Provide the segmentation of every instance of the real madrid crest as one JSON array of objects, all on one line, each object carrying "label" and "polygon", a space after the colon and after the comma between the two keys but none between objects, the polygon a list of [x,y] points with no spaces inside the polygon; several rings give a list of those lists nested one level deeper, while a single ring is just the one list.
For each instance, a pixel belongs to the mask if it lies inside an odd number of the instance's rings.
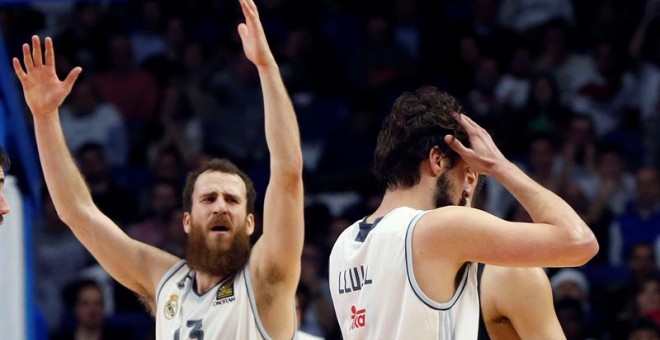
[{"label": "real madrid crest", "polygon": [[164,314],[166,319],[171,319],[175,316],[178,311],[179,303],[178,301],[179,297],[177,294],[172,294],[167,302],[164,307]]}]

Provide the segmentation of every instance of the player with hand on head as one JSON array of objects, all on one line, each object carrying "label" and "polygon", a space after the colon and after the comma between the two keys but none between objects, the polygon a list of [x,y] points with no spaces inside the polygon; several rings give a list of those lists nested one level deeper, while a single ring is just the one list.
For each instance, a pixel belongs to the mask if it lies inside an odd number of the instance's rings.
[{"label": "player with hand on head", "polygon": [[[515,267],[578,266],[584,264],[598,252],[598,244],[591,230],[566,202],[534,181],[502,154],[486,131],[465,115],[455,98],[432,87],[425,87],[413,93],[405,92],[395,102],[379,133],[375,155],[374,173],[386,186],[386,191],[379,207],[370,215],[352,225],[341,234],[331,251],[329,278],[332,297],[343,337],[347,339],[367,338],[410,339],[477,339],[479,312],[476,262]],[[479,174],[491,176],[506,188],[529,213],[534,222],[526,223],[507,221],[480,210],[463,206],[476,185]]]}]

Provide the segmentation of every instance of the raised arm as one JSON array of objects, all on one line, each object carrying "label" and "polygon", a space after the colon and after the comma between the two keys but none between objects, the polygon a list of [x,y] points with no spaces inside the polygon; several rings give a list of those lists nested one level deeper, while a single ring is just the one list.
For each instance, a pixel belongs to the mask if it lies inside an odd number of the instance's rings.
[{"label": "raised arm", "polygon": [[264,99],[266,140],[270,151],[270,178],[264,201],[263,234],[255,246],[250,261],[251,266],[255,267],[257,277],[268,278],[275,284],[283,283],[294,294],[300,273],[300,265],[304,235],[303,209],[302,158],[299,133],[295,113],[280,74],[278,66],[269,47],[261,24],[256,6],[252,0],[239,0],[246,22],[239,25],[238,29],[246,56],[258,69]]},{"label": "raised arm", "polygon": [[461,207],[447,207],[434,210],[420,220],[420,226],[424,225],[416,239],[420,239],[430,250],[438,255],[448,250],[453,256],[453,266],[457,267],[466,261],[472,261],[507,266],[539,266],[543,267],[564,266],[578,266],[584,264],[598,252],[598,244],[593,233],[576,212],[560,197],[538,184],[511,162],[506,159],[496,146],[487,132],[466,116],[460,115],[457,119],[465,129],[470,139],[471,148],[467,148],[458,140],[446,135],[445,140],[461,157],[474,172],[492,176],[500,183],[520,202],[530,215],[534,223],[519,223],[506,221],[479,210]]},{"label": "raised arm", "polygon": [[110,275],[122,284],[152,302],[154,293],[159,280],[166,270],[176,262],[177,258],[158,249],[138,242],[130,238],[116,225],[96,207],[86,184],[75,164],[66,145],[59,118],[59,108],[71,89],[82,70],[79,66],[72,70],[63,82],[59,80],[55,71],[55,60],[53,44],[50,38],[45,38],[45,62],[42,56],[40,37],[32,36],[32,51],[27,43],[22,46],[24,69],[17,58],[13,58],[14,70],[23,88],[24,96],[33,116],[39,155],[47,186],[59,216],[70,228],[76,236]]},{"label": "raised arm", "polygon": [[566,339],[555,312],[551,286],[547,276],[541,268],[515,268],[486,265],[483,274],[481,282],[481,301],[483,318],[490,338],[494,340],[503,339]]}]

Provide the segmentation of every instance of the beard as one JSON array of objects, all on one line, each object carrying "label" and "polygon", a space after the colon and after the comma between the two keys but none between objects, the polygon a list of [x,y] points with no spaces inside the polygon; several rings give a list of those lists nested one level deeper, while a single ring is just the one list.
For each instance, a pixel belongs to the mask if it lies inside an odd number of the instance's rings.
[{"label": "beard", "polygon": [[210,245],[207,242],[206,235],[202,226],[197,226],[191,221],[191,228],[188,240],[186,252],[186,259],[189,265],[193,270],[222,277],[236,273],[244,267],[249,258],[251,247],[247,230],[246,224],[241,228],[235,232],[228,245],[226,245],[222,242],[216,242]]},{"label": "beard", "polygon": [[454,205],[467,206],[467,199],[462,196],[459,200],[458,204],[454,203],[454,202],[449,195],[452,185],[445,171],[438,179],[436,183],[436,187],[434,195],[434,204],[435,208]]}]

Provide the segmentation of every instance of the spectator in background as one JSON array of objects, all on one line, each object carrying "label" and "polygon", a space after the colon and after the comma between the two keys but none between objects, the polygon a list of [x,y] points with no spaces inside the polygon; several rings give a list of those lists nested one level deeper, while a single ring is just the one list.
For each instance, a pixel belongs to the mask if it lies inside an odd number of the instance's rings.
[{"label": "spectator in background", "polygon": [[577,79],[575,83],[575,95],[571,103],[572,110],[589,116],[594,120],[597,136],[603,136],[611,132],[618,127],[624,115],[624,111],[630,104],[635,84],[634,76],[626,71],[620,49],[613,41],[603,41],[596,44],[591,61],[593,72]]},{"label": "spectator in background", "polygon": [[336,319],[333,311],[327,275],[324,271],[325,263],[322,249],[314,243],[306,242],[303,249],[301,268],[300,285],[305,287],[307,291],[306,308],[305,313],[299,321],[301,330],[314,335],[326,337],[332,339],[339,335],[339,330],[336,324]]},{"label": "spectator in background", "polygon": [[524,33],[549,22],[553,20],[560,19],[571,24],[575,22],[573,8],[570,0],[503,0],[499,7],[498,21],[503,25],[519,33]]},{"label": "spectator in background", "polygon": [[589,199],[592,205],[605,204],[616,214],[621,214],[624,210],[626,203],[634,197],[635,187],[635,180],[632,174],[626,171],[624,158],[617,145],[606,143],[601,143],[598,148],[594,171],[581,180],[577,182],[581,187]]},{"label": "spectator in background", "polygon": [[110,68],[92,78],[93,86],[103,99],[118,108],[125,121],[130,139],[131,151],[130,158],[131,164],[142,164],[146,150],[143,130],[148,119],[154,115],[157,105],[158,88],[155,78],[150,74],[135,67],[135,63],[131,43],[126,37],[116,36],[110,40],[109,46]]},{"label": "spectator in background", "polygon": [[105,45],[108,40],[109,30],[100,4],[96,2],[77,2],[62,32],[55,38],[58,42],[58,52],[64,56],[63,60],[68,60],[70,64],[66,65],[62,65],[62,69],[66,70],[70,69],[72,65],[79,65],[90,71],[100,71],[106,61],[105,54]]},{"label": "spectator in background", "polygon": [[656,323],[651,320],[645,318],[641,318],[632,322],[632,325],[629,333],[628,334],[627,340],[660,340],[660,327]]},{"label": "spectator in background", "polygon": [[176,183],[162,180],[155,183],[152,187],[150,193],[150,199],[144,217],[136,223],[127,227],[127,233],[130,237],[158,248],[163,248],[170,222],[171,212],[181,205],[179,194],[181,191]]},{"label": "spectator in background", "polygon": [[541,55],[537,58],[535,66],[536,71],[541,73],[546,72],[553,74],[557,82],[561,100],[561,104],[568,105],[573,102],[573,99],[576,93],[575,86],[576,81],[592,73],[592,66],[588,58],[576,52],[573,45],[574,41],[574,36],[566,23],[559,21],[555,21],[550,23],[545,27],[542,42],[543,43]]},{"label": "spectator in background", "polygon": [[528,130],[545,133],[554,132],[558,132],[568,125],[571,113],[567,108],[562,105],[559,89],[556,81],[553,75],[549,73],[542,73],[535,76],[531,81],[531,88],[522,115],[522,126],[518,127],[522,130]]},{"label": "spectator in background", "polygon": [[131,334],[126,330],[105,324],[104,305],[103,295],[99,286],[94,281],[88,280],[80,280],[72,283],[64,292],[68,301],[68,305],[73,311],[75,320],[71,329],[66,329],[51,335],[51,340],[100,340],[123,339],[132,339]]},{"label": "spectator in background", "polygon": [[158,1],[152,0],[142,1],[139,9],[141,16],[138,22],[138,26],[130,36],[131,44],[134,55],[135,66],[140,66],[148,59],[153,56],[164,53],[166,44],[162,33],[164,26],[163,21],[164,19],[161,5]]},{"label": "spectator in background", "polygon": [[570,268],[565,268],[560,270],[551,277],[551,283],[555,300],[561,300],[567,298],[579,301],[583,303],[583,307],[587,307],[584,311],[588,310],[588,304],[590,289],[589,283],[586,276],[578,270]]},{"label": "spectator in background", "polygon": [[[156,159],[156,154],[169,147],[174,148],[182,159],[182,163],[190,165],[194,163],[201,153],[202,141],[202,130],[201,121],[194,114],[190,100],[180,84],[170,83],[164,90],[160,109],[156,116],[149,123],[147,133],[149,137],[148,155],[151,160]],[[177,175],[181,178],[183,172]]]},{"label": "spectator in background", "polygon": [[624,310],[620,313],[617,327],[613,329],[616,335],[617,329],[621,332],[632,327],[639,318],[644,318],[656,325],[660,327],[660,278],[654,275],[642,280],[635,289],[628,297],[627,305]]},{"label": "spectator in background", "polygon": [[77,151],[84,145],[88,143],[96,143],[101,146],[110,166],[119,167],[126,165],[129,149],[129,142],[123,118],[116,107],[102,100],[92,86],[89,80],[83,80],[73,89],[69,105],[63,106],[60,114],[62,127],[66,138],[67,144],[71,150]]},{"label": "spectator in background", "polygon": [[507,110],[520,111],[524,108],[528,101],[531,85],[530,77],[531,67],[531,59],[530,50],[526,47],[521,45],[515,48],[508,67],[508,71],[503,73],[495,89],[495,94],[498,100]]},{"label": "spectator in background", "polygon": [[384,94],[388,95],[393,92],[397,92],[410,72],[410,59],[404,48],[394,40],[392,23],[384,15],[371,15],[365,21],[365,38],[358,50],[355,62],[352,69],[355,89],[365,91],[371,94]]},{"label": "spectator in background", "polygon": [[304,316],[308,310],[309,301],[311,297],[308,289],[305,284],[301,283],[298,286],[296,293],[296,313],[298,330],[296,335],[296,339],[303,340],[322,340],[323,338],[309,333],[305,331],[301,330],[303,319],[304,321]]},{"label": "spectator in background", "polygon": [[580,302],[572,299],[563,299],[555,302],[555,309],[564,334],[568,340],[583,340],[594,339],[593,332],[588,325],[586,321],[586,315]]},{"label": "spectator in background", "polygon": [[[137,217],[137,201],[135,198],[135,193],[123,186],[110,176],[110,169],[106,160],[106,153],[104,149],[100,144],[92,143],[88,143],[81,146],[76,152],[76,157],[79,168],[81,172],[84,176],[91,193],[94,201],[100,209],[112,219],[118,223],[132,223]],[[124,201],[125,205],[120,206],[115,203]]]},{"label": "spectator in background", "polygon": [[42,209],[41,218],[34,227],[35,273],[35,295],[37,303],[44,313],[49,329],[57,331],[60,327],[65,308],[61,292],[66,286],[79,277],[81,270],[94,261],[84,247],[68,229],[66,225],[60,220],[47,190],[43,190],[42,197]]},{"label": "spectator in background", "polygon": [[635,175],[635,198],[627,203],[625,210],[615,218],[615,223],[611,228],[611,241],[613,253],[613,263],[621,263],[622,254],[628,253],[635,244],[646,242],[653,242],[657,245],[660,239],[660,178],[656,169],[651,167],[643,167],[638,169]]},{"label": "spectator in background", "polygon": [[[609,288],[605,296],[608,300],[608,303],[603,305],[603,309],[602,313],[606,316],[606,322],[605,327],[613,334],[613,338],[623,338],[627,323],[640,315],[637,303],[637,296],[647,280],[658,276],[658,269],[656,263],[654,250],[651,244],[645,243],[639,243],[632,246],[627,258],[627,268],[629,272],[629,277],[622,283]],[[617,277],[612,277],[609,281],[622,281]]]}]

